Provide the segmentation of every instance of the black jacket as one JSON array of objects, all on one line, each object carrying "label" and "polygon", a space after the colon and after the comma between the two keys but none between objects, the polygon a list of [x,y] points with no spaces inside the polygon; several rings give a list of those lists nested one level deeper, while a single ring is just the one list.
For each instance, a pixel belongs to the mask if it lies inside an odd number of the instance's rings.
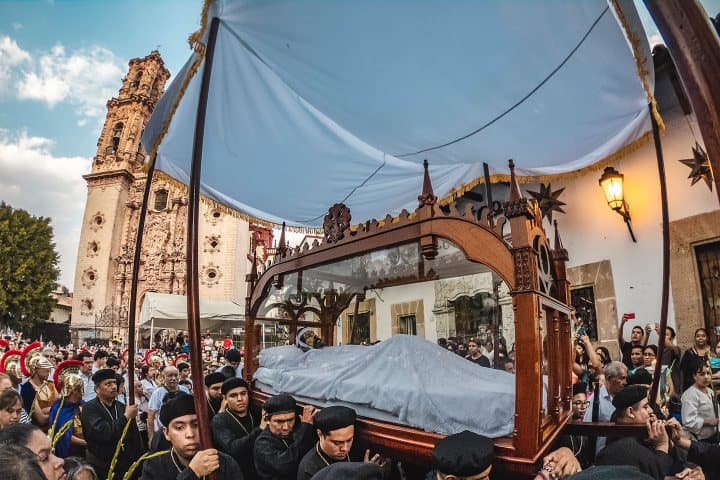
[{"label": "black jacket", "polygon": [[297,475],[297,480],[309,480],[318,472],[331,464],[339,462],[323,454],[319,449],[319,445],[317,442],[305,455],[300,462]]},{"label": "black jacket", "polygon": [[[99,478],[106,478],[113,455],[127,421],[124,415],[125,407],[123,403],[116,401],[110,406],[102,405],[100,399],[96,398],[89,401],[82,407],[81,420],[84,438],[87,443],[87,460],[95,468]],[[116,474],[124,473],[131,462],[121,450],[115,470]]]},{"label": "black jacket", "polygon": [[307,423],[300,423],[289,438],[282,439],[273,435],[268,427],[256,438],[254,450],[254,462],[258,480],[296,480],[298,466],[301,459],[312,447],[315,441],[312,426]]},{"label": "black jacket", "polygon": [[219,450],[233,457],[239,465],[243,472],[245,480],[254,480],[256,477],[254,465],[253,452],[255,441],[262,431],[258,426],[254,425],[254,420],[249,414],[244,417],[239,417],[226,410],[214,416],[212,422],[212,429],[215,446]]},{"label": "black jacket", "polygon": [[[156,457],[150,458],[144,462],[142,473],[142,480],[200,480],[190,468],[184,468],[179,472],[176,464],[182,468],[182,466],[177,458],[170,457],[175,454],[171,454],[169,450],[167,453]],[[226,454],[219,452],[220,462],[219,470],[215,472],[215,480],[244,480],[242,472],[233,458]]]}]

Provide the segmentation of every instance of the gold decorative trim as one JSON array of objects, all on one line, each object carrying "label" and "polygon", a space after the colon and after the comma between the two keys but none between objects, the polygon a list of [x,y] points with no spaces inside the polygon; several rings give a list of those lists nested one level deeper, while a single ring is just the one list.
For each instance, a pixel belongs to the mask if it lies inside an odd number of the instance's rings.
[{"label": "gold decorative trim", "polygon": [[[516,176],[518,182],[524,184],[541,182],[545,183],[551,181],[565,181],[577,178],[593,171],[600,171],[611,164],[638,150],[648,143],[652,137],[652,132],[647,132],[642,137],[618,150],[614,153],[588,166],[569,172],[558,174],[531,176]],[[441,205],[448,205],[466,192],[481,184],[485,183],[484,177],[482,176],[474,179],[453,189],[438,202]],[[510,182],[510,174],[497,174],[490,177],[491,183]]]},{"label": "gold decorative trim", "polygon": [[[200,201],[211,208],[233,217],[242,219],[254,225],[258,225],[267,228],[280,228],[280,225],[239,211],[205,196],[201,194]],[[161,171],[157,171],[154,177],[160,181],[165,182],[180,190],[182,194],[187,195],[187,185]],[[286,231],[305,234],[323,236],[323,228],[318,228],[294,226],[286,226]]]},{"label": "gold decorative trim", "polygon": [[630,27],[623,11],[619,4],[618,0],[609,0],[631,46],[633,55],[636,65],[637,74],[641,82],[643,88],[647,96],[648,102],[651,106],[652,113],[658,125],[660,132],[664,132],[665,128],[664,122],[659,112],[656,99],[647,79],[648,72],[645,66],[644,59],[640,53],[640,41],[635,35]]}]

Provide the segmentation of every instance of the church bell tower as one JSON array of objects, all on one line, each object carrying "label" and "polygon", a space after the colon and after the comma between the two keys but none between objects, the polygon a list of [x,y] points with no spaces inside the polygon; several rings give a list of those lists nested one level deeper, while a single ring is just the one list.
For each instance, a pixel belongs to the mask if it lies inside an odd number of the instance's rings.
[{"label": "church bell tower", "polygon": [[122,304],[115,289],[116,260],[122,253],[122,230],[127,226],[129,217],[133,211],[131,204],[132,194],[139,180],[144,179],[143,166],[146,160],[140,141],[146,124],[159,98],[170,75],[158,51],[154,51],[145,57],[130,60],[128,73],[123,80],[118,95],[107,102],[107,117],[97,144],[97,152],[93,160],[91,173],[85,175],[88,191],[79,245],[75,277],[72,316],[72,327],[75,333],[74,339],[91,337],[87,330],[98,330],[98,321],[105,326],[118,324],[117,332],[127,312],[122,312]]}]

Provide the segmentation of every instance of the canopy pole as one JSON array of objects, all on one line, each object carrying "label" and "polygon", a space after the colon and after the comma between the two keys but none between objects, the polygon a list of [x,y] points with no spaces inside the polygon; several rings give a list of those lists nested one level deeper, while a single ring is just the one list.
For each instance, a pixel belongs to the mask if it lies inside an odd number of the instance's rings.
[{"label": "canopy pole", "polygon": [[664,164],[663,154],[658,125],[652,112],[652,105],[649,105],[651,121],[657,161],[660,186],[662,221],[662,290],[658,349],[650,396],[650,402],[654,405],[656,404],[660,378],[662,369],[662,357],[665,346],[665,333],[667,325],[669,293],[670,244],[669,233],[669,225],[668,202],[666,179]]},{"label": "canopy pole", "polygon": [[[141,256],[141,250],[144,233],[148,202],[155,168],[155,158],[153,158],[148,171],[139,215],[137,233],[133,256],[133,262],[131,278],[131,287],[129,303],[128,320],[128,326],[129,330],[128,337],[128,358],[127,362],[128,388],[128,402],[131,406],[135,403],[134,380],[135,367],[134,362],[136,350],[136,313],[139,271]],[[151,343],[152,341],[152,327],[151,329]]]},{"label": "canopy pole", "polygon": [[713,174],[716,194],[720,202],[720,79],[720,43],[705,11],[698,0],[643,0],[664,40],[681,79],[698,123]]},{"label": "canopy pole", "polygon": [[[203,373],[202,358],[202,347],[200,340],[199,270],[198,265],[198,243],[200,182],[204,135],[207,104],[215,46],[219,25],[219,18],[214,17],[211,22],[198,104],[193,145],[191,172],[189,185],[188,220],[188,236],[186,255],[188,329],[191,354],[191,373],[196,385],[202,385]],[[207,405],[203,388],[197,388],[194,392],[195,411],[200,422],[198,422],[201,451],[213,446],[207,418]]]}]

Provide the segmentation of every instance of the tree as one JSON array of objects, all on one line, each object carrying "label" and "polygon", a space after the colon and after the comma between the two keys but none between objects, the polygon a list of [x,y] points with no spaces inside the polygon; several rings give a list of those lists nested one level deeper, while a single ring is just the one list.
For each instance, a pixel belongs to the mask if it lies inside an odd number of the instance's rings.
[{"label": "tree", "polygon": [[55,303],[50,294],[54,289],[59,275],[58,262],[59,258],[53,240],[53,230],[50,224],[51,218],[35,217],[20,209],[15,209],[0,201],[0,325],[15,328],[28,328],[47,319]]}]

